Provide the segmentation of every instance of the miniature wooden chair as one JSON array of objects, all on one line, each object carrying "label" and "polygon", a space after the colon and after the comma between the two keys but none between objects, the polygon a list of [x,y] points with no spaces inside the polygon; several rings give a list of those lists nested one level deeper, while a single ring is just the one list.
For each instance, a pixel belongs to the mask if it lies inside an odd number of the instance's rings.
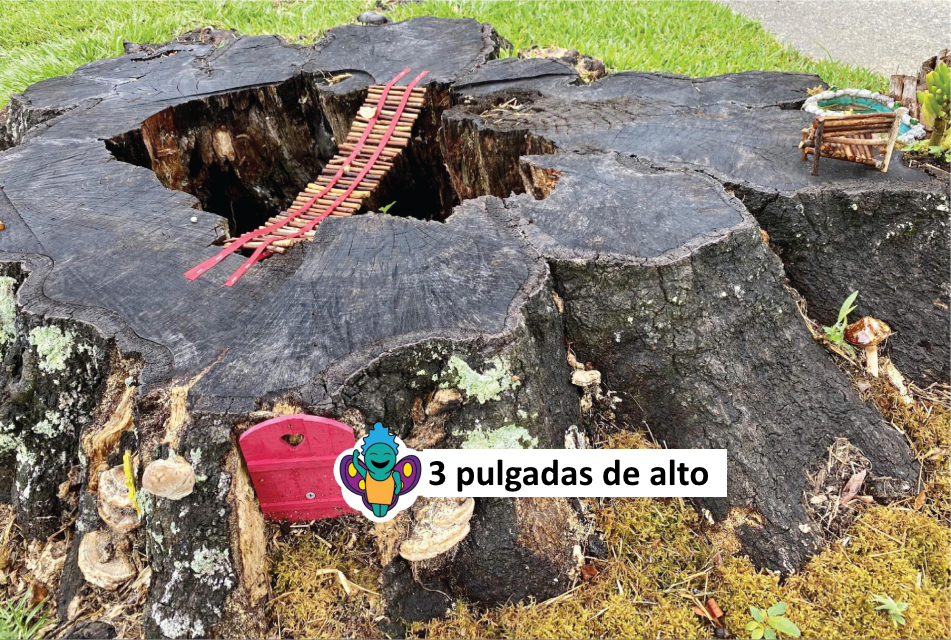
[{"label": "miniature wooden chair", "polygon": [[[811,127],[802,130],[802,141],[799,145],[803,161],[807,161],[809,153],[814,155],[812,175],[817,176],[820,156],[860,163],[878,168],[883,172],[887,171],[892,153],[898,136],[901,123],[907,109],[899,108],[893,112],[837,116],[829,115],[816,117]],[[889,134],[881,138],[879,134]],[[881,149],[882,157],[877,156]]]}]

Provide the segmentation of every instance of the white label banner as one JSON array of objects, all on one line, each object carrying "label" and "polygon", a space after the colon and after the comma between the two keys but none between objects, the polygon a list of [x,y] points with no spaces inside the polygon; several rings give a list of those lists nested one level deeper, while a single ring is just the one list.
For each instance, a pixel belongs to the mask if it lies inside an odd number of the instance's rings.
[{"label": "white label banner", "polygon": [[472,450],[430,449],[417,453],[422,465],[421,480],[412,493],[429,497],[727,497],[727,449],[594,449],[582,450],[540,449],[490,449]]}]

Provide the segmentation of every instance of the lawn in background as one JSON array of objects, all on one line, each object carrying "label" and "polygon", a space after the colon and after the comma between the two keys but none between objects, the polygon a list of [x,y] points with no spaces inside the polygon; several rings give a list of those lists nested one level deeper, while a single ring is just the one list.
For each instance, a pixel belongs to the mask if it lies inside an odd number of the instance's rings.
[{"label": "lawn in background", "polygon": [[[813,61],[778,41],[755,22],[732,13],[727,7],[706,0],[586,1],[582,2],[500,1],[431,1],[398,5],[386,13],[394,21],[424,15],[474,18],[491,24],[518,49],[537,45],[573,48],[602,59],[611,70],[665,71],[695,76],[703,76],[756,69],[813,72],[835,85],[885,90],[887,79],[868,70],[830,61]],[[49,0],[9,0],[0,2],[0,107],[8,102],[9,95],[45,78],[69,74],[79,65],[99,59],[121,55],[123,38],[133,42],[163,42],[186,30],[209,25],[235,29],[246,34],[279,34],[296,43],[311,44],[329,27],[355,21],[356,16],[376,5],[371,0],[329,1],[279,0],[232,1],[172,0],[163,1]]]}]

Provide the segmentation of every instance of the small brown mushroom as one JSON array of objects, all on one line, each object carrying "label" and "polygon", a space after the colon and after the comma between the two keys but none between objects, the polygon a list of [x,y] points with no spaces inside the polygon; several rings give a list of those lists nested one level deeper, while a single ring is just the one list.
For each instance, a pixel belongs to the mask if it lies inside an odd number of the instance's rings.
[{"label": "small brown mushroom", "polygon": [[415,517],[415,525],[409,538],[400,545],[399,552],[404,559],[414,562],[430,559],[448,551],[466,537],[471,529],[469,523],[474,511],[474,500],[470,498],[432,498],[417,511]]},{"label": "small brown mushroom", "polygon": [[143,474],[142,485],[143,489],[155,495],[172,500],[179,500],[192,493],[195,482],[194,470],[189,463],[179,456],[173,455],[167,459],[157,460],[150,463],[146,468]]},{"label": "small brown mushroom", "polygon": [[844,333],[845,340],[851,345],[864,348],[866,357],[866,368],[871,376],[878,377],[879,370],[877,348],[879,344],[892,334],[890,327],[885,323],[872,317],[864,316],[854,323],[847,326]]},{"label": "small brown mushroom", "polygon": [[86,533],[81,540],[78,553],[78,565],[84,577],[89,583],[107,590],[114,590],[136,575],[136,569],[129,556],[129,545],[125,537],[115,536],[108,530],[97,530]]}]

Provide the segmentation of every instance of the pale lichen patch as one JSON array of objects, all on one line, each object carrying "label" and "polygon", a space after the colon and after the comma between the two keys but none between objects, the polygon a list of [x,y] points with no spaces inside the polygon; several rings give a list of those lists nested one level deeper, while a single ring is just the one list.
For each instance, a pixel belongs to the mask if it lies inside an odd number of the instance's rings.
[{"label": "pale lichen patch", "polygon": [[527,429],[513,424],[508,424],[494,430],[484,430],[480,428],[466,432],[458,431],[453,434],[463,438],[461,448],[466,449],[528,449],[537,447],[538,443],[537,437],[533,437]]},{"label": "pale lichen patch", "polygon": [[50,410],[45,413],[44,419],[34,425],[32,429],[34,433],[50,438],[62,433],[66,427],[64,423],[62,414],[54,410]]},{"label": "pale lichen patch", "polygon": [[7,453],[15,450],[18,443],[18,439],[16,435],[16,429],[14,424],[6,424],[0,423],[0,454]]},{"label": "pale lichen patch", "polygon": [[510,363],[504,357],[497,357],[492,360],[492,367],[481,373],[474,370],[462,359],[457,356],[452,356],[447,363],[448,374],[454,382],[454,386],[465,392],[467,398],[476,398],[481,405],[490,400],[499,400],[502,392],[519,387],[520,383],[517,379],[513,379]]},{"label": "pale lichen patch", "polygon": [[0,347],[4,346],[15,338],[17,334],[15,325],[16,319],[16,305],[14,291],[16,282],[13,278],[6,276],[0,276]]},{"label": "pale lichen patch", "polygon": [[35,348],[40,358],[39,367],[43,372],[52,373],[64,370],[66,366],[66,362],[72,354],[75,347],[73,334],[68,331],[64,332],[55,326],[35,327],[30,333],[28,338],[30,345]]}]

